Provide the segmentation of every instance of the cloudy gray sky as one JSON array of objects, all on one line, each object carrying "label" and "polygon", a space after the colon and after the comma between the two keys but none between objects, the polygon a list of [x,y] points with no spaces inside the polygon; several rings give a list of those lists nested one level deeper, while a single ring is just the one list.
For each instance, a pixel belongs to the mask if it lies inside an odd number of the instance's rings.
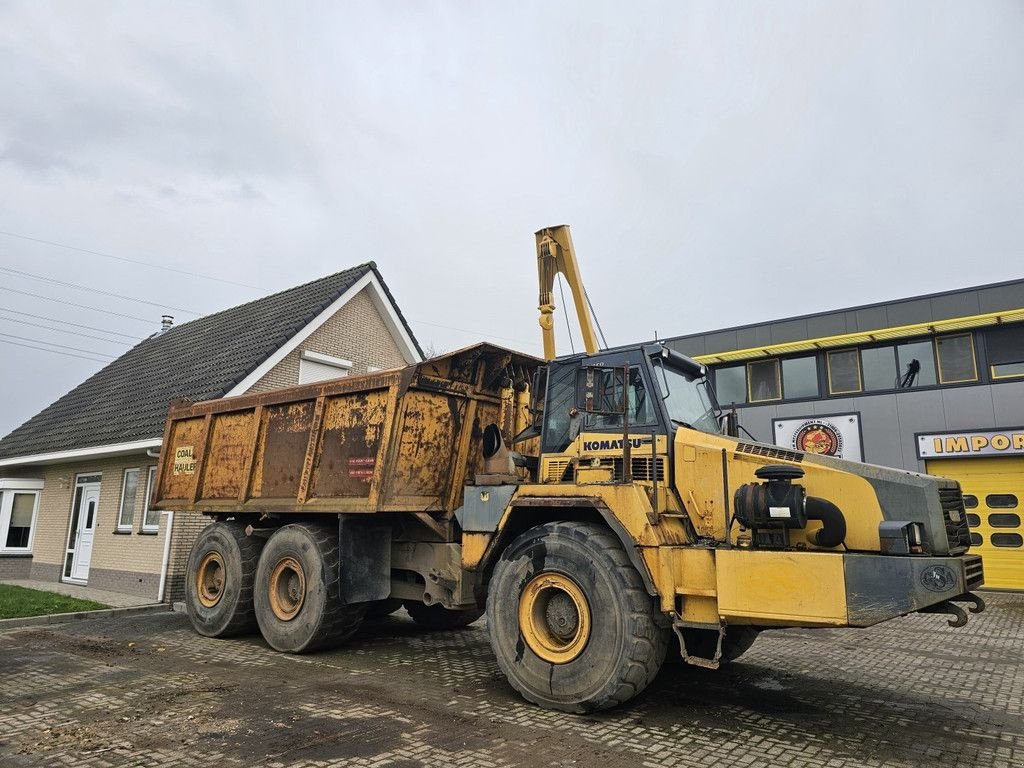
[{"label": "cloudy gray sky", "polygon": [[[678,334],[1024,276],[1024,8],[1021,2],[550,3],[80,3],[0,2],[0,348],[6,357],[0,384],[0,433],[6,433],[154,329],[165,311],[180,322],[374,258],[423,343],[441,351],[485,339],[539,352],[533,231],[549,224],[570,223],[590,295],[611,343]],[[136,301],[60,285],[53,279],[102,290]]]}]

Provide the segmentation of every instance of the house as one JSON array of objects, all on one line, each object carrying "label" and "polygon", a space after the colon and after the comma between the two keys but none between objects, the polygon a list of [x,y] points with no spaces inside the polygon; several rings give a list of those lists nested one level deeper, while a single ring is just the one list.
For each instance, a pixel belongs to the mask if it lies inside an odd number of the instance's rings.
[{"label": "house", "polygon": [[169,402],[179,399],[200,401],[408,365],[423,359],[422,351],[375,264],[371,262],[226,310],[176,326],[165,321],[162,331],[145,340],[0,440],[0,578],[25,578],[68,583],[166,600],[181,599],[185,562],[194,537],[209,520],[198,515],[167,516],[147,508]]}]

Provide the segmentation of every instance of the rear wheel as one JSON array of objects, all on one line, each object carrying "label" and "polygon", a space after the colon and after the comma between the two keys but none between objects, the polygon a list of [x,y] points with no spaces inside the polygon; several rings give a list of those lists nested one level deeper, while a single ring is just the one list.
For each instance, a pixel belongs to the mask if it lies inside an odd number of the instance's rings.
[{"label": "rear wheel", "polygon": [[431,631],[439,631],[459,629],[468,626],[477,620],[483,615],[484,611],[479,609],[461,610],[451,610],[437,604],[429,605],[416,601],[406,601],[404,605],[413,620],[418,626]]},{"label": "rear wheel", "polygon": [[310,652],[343,642],[358,629],[366,610],[366,604],[346,605],[338,597],[339,554],[336,530],[327,526],[308,524],[291,524],[278,529],[266,543],[257,567],[254,605],[258,624],[265,641],[275,650],[291,653]]},{"label": "rear wheel", "polygon": [[634,697],[654,679],[665,657],[670,632],[617,538],[605,528],[591,523],[566,522],[546,524],[526,531],[509,546],[497,565],[488,588],[487,612],[491,641],[499,666],[509,681],[525,698],[544,707],[579,713],[611,708]]},{"label": "rear wheel", "polygon": [[228,637],[254,631],[256,627],[253,599],[253,589],[258,560],[263,543],[262,539],[246,536],[240,522],[217,522],[206,527],[199,534],[190,553],[186,570],[185,591],[186,611],[194,628],[199,634],[210,637]]}]

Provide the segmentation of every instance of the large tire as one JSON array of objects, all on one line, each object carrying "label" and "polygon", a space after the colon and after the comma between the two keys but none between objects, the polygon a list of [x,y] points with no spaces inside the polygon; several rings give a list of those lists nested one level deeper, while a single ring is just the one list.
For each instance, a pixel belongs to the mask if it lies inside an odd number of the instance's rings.
[{"label": "large tire", "polygon": [[640,693],[656,676],[665,657],[670,631],[617,538],[607,528],[591,523],[565,522],[540,525],[521,534],[503,553],[488,587],[487,614],[492,648],[500,668],[512,686],[528,700],[544,707],[577,713],[607,709],[625,702]]},{"label": "large tire", "polygon": [[441,631],[459,629],[466,627],[476,621],[483,615],[484,611],[479,609],[459,610],[449,610],[438,604],[428,605],[418,601],[404,601],[405,608],[415,623],[419,626],[430,631]]},{"label": "large tire", "polygon": [[[735,626],[726,629],[725,635],[722,640],[721,655],[718,665],[723,666],[736,660],[750,649],[759,634],[760,630],[754,627],[742,626]],[[710,630],[699,630],[684,628],[682,632],[686,643],[688,653],[702,658],[713,659],[717,643],[717,633]]]},{"label": "large tire", "polygon": [[312,524],[291,524],[278,529],[267,541],[257,567],[254,602],[257,622],[265,641],[276,650],[289,653],[306,653],[339,644],[355,633],[363,620],[366,604],[347,605],[340,600],[338,593],[339,569],[339,552],[336,528]]},{"label": "large tire", "polygon": [[201,635],[218,638],[234,636],[255,631],[257,627],[253,602],[253,590],[258,561],[263,542],[260,538],[246,536],[241,523],[216,522],[203,529],[194,543],[188,559],[185,581],[185,597],[186,611],[195,630]]}]

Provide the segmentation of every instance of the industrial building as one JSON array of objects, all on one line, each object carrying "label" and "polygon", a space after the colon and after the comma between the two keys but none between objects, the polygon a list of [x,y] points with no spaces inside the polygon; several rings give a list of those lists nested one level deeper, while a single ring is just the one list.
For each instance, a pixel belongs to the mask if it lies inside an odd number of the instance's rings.
[{"label": "industrial building", "polygon": [[954,478],[962,484],[974,550],[983,557],[988,588],[1024,589],[1024,356],[1024,279],[676,337],[666,343],[708,365],[721,406],[736,405],[741,426],[755,439],[788,448]]}]

